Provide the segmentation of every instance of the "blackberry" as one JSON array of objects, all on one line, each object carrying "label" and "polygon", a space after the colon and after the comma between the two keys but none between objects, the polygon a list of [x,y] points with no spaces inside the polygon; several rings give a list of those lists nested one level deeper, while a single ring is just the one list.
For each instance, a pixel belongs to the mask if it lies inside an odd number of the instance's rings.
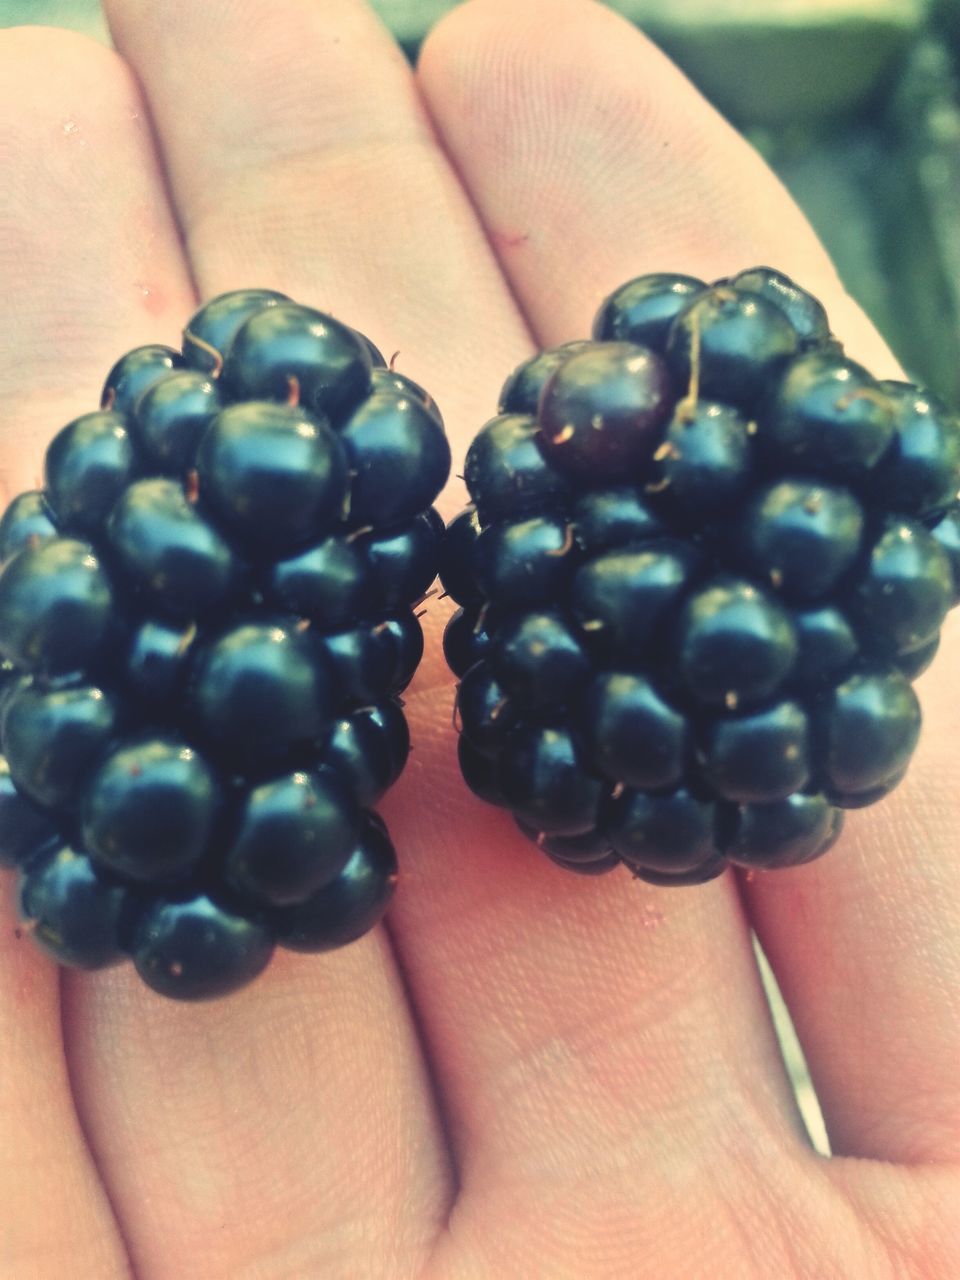
[{"label": "blackberry", "polygon": [[71,680],[68,686],[45,686],[44,681],[28,676],[5,698],[0,729],[10,774],[18,790],[34,802],[49,810],[74,810],[81,800],[84,788],[96,763],[108,750],[121,729],[115,698],[98,687]]},{"label": "blackberry", "polygon": [[133,703],[142,703],[143,713],[155,713],[165,705],[180,698],[185,688],[186,673],[191,663],[193,646],[198,634],[196,626],[192,623],[178,625],[154,620],[146,620],[133,630],[123,660],[124,664],[122,678],[124,692]]},{"label": "blackberry", "polygon": [[871,646],[892,655],[908,653],[928,643],[937,635],[951,604],[953,584],[948,558],[937,541],[924,527],[894,517],[886,523],[873,547],[855,594],[854,609]]},{"label": "blackberry", "polygon": [[732,864],[756,870],[800,865],[824,853],[840,835],[845,811],[875,802],[899,785],[917,742],[921,712],[910,683],[933,661],[946,612],[960,600],[960,426],[941,404],[912,384],[879,382],[845,356],[817,299],[774,268],[758,266],[710,286],[687,275],[657,274],[630,281],[606,298],[593,324],[593,339],[542,352],[510,374],[495,416],[467,450],[466,480],[473,504],[450,525],[440,555],[444,588],[462,607],[449,622],[443,646],[458,683],[459,762],[466,783],[479,797],[511,811],[521,829],[558,867],[598,875],[624,862],[633,875],[656,885],[704,884]]},{"label": "blackberry", "polygon": [[347,625],[362,609],[365,595],[369,588],[369,571],[356,540],[333,534],[315,543],[309,548],[291,557],[274,561],[264,579],[264,597],[280,611],[301,615],[322,629],[335,629]]},{"label": "blackberry", "polygon": [[242,325],[255,314],[291,300],[285,294],[265,289],[243,289],[229,292],[212,299],[191,318],[184,330],[183,362],[194,369],[219,376],[227,352]]},{"label": "blackberry", "polygon": [[604,874],[620,864],[620,859],[611,849],[609,840],[603,833],[592,829],[577,836],[561,836],[538,832],[524,823],[521,819],[517,819],[517,825],[526,836],[534,840],[545,854],[558,865],[572,868],[581,874],[592,875]]},{"label": "blackberry", "polygon": [[570,591],[570,600],[583,640],[595,649],[630,665],[643,661],[644,653],[656,647],[678,611],[686,590],[696,577],[701,556],[692,547],[675,539],[664,539],[650,543],[641,541],[606,550],[581,564],[574,575]]},{"label": "blackberry", "polygon": [[17,867],[38,850],[57,841],[57,832],[55,824],[46,812],[28,800],[24,794],[18,790],[11,776],[8,763],[5,759],[0,762],[0,867]]},{"label": "blackberry", "polygon": [[572,510],[572,527],[578,546],[585,552],[592,553],[646,541],[664,533],[664,524],[635,484],[590,490],[576,496]]},{"label": "blackberry", "polygon": [[499,757],[499,781],[504,797],[516,816],[538,830],[557,835],[576,835],[594,829],[603,790],[602,781],[581,769],[572,732],[568,728],[531,725],[517,725],[509,736]]},{"label": "blackberry", "polygon": [[167,739],[149,739],[121,747],[110,754],[91,778],[82,800],[81,817],[83,846],[100,866],[136,881],[175,879],[192,869],[207,846],[220,804],[220,788],[211,768],[202,757],[181,742]]},{"label": "blackberry", "polygon": [[399,777],[406,763],[410,748],[409,729],[397,700],[387,699],[380,704],[360,707],[335,722],[323,754],[322,763],[340,775],[363,808],[368,808],[377,802]]},{"label": "blackberry", "polygon": [[139,348],[118,361],[105,382],[101,408],[65,425],[47,448],[43,489],[15,497],[0,523],[0,865],[18,869],[20,915],[39,944],[61,963],[91,969],[130,959],[145,982],[163,995],[190,1000],[220,996],[248,983],[266,966],[276,945],[317,952],[353,941],[380,920],[396,884],[396,859],[386,828],[371,810],[403,770],[411,744],[399,697],[421,659],[424,638],[415,612],[440,568],[443,523],[431,505],[447,478],[450,454],[439,411],[424,389],[388,369],[371,341],[338,321],[266,289],[225,294],[204,305],[185,327],[183,354],[159,345]]},{"label": "blackberry", "polygon": [[324,650],[337,684],[354,703],[365,705],[376,701],[386,689],[396,695],[402,692],[409,682],[422,657],[424,645],[423,633],[415,616],[407,612],[393,613],[379,621],[323,637]]},{"label": "blackberry", "polygon": [[361,825],[361,808],[342,777],[330,770],[309,773],[297,772],[255,786],[246,798],[226,862],[227,876],[240,890],[277,905],[302,902],[336,877],[345,866],[357,843]]},{"label": "blackberry", "polygon": [[203,891],[182,899],[175,896],[156,896],[139,912],[127,945],[140,978],[161,995],[184,1000],[207,999],[227,994],[251,982],[269,963],[275,944],[275,932],[265,920],[234,910]]},{"label": "blackberry", "polygon": [[572,623],[558,612],[515,613],[496,627],[492,640],[489,664],[507,692],[531,710],[546,708],[555,703],[563,703],[576,694],[589,677],[591,663]]},{"label": "blackberry", "polygon": [[779,802],[741,805],[731,816],[732,824],[724,842],[725,851],[731,862],[748,868],[756,866],[767,869],[798,865],[816,858],[834,843],[842,828],[842,814],[823,795],[798,792]]},{"label": "blackberry", "polygon": [[852,671],[859,657],[858,642],[851,621],[841,609],[832,606],[793,611],[791,616],[798,642],[798,652],[791,674],[791,681],[804,691],[811,691],[833,685]]},{"label": "blackberry", "polygon": [[683,776],[689,730],[686,718],[662,697],[649,679],[637,673],[606,671],[594,678],[581,703],[580,720],[584,757],[597,772],[618,778],[629,786],[657,790],[676,784]]},{"label": "blackberry", "polygon": [[401,605],[425,596],[437,573],[439,549],[444,530],[443,518],[431,507],[395,529],[384,531],[371,528],[357,538],[356,544],[376,593],[387,605]]},{"label": "blackberry", "polygon": [[715,856],[713,837],[717,806],[711,801],[682,787],[663,793],[652,793],[640,790],[618,789],[604,809],[602,823],[614,850],[627,865],[645,871],[668,874],[694,872]]},{"label": "blackberry", "polygon": [[[251,313],[238,328],[224,351],[222,375],[228,401],[285,401],[293,394],[302,408],[339,429],[349,413],[370,395],[372,363],[369,349],[356,332],[329,316],[297,303],[271,300]],[[187,330],[196,332],[197,320],[192,320]]]},{"label": "blackberry", "polygon": [[493,525],[480,534],[474,553],[474,572],[481,589],[490,601],[502,607],[522,607],[550,601],[560,592],[570,572],[572,554],[576,549],[569,527],[565,520],[549,516],[535,516],[515,523]]}]

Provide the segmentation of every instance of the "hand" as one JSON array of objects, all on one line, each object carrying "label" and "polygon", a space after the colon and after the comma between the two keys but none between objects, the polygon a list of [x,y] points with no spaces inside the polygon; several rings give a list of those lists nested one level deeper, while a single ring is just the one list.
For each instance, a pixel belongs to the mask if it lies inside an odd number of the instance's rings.
[{"label": "hand", "polygon": [[[0,933],[0,1273],[21,1280],[51,1277],[478,1277],[943,1278],[960,1275],[960,861],[960,698],[955,624],[935,672],[920,685],[929,724],[910,779],[890,802],[854,816],[838,849],[808,868],[666,892],[634,883],[624,872],[591,882],[555,870],[459,783],[439,634],[446,606],[433,603],[429,658],[408,698],[416,751],[386,813],[401,856],[402,881],[386,928],[328,958],[281,954],[251,990],[212,1006],[179,1007],[151,995],[125,966],[96,976],[59,973],[17,934],[9,901]],[[365,330],[441,403],[459,463],[471,434],[492,414],[501,381],[534,347],[583,336],[600,297],[633,274],[665,268],[713,278],[759,262],[781,267],[822,297],[851,353],[884,377],[895,371],[887,349],[843,292],[821,246],[769,171],[644,39],[608,11],[576,0],[473,0],[444,22],[429,41],[416,78],[359,0],[112,0],[107,6],[121,58],[65,32],[0,32],[0,118],[7,142],[0,205],[6,324],[0,358],[6,497],[33,484],[44,441],[71,417],[94,406],[103,375],[119,353],[143,341],[174,341],[196,298],[251,283],[280,288]],[[817,1157],[803,1137],[749,945],[755,927],[783,985],[816,1081],[835,1155]],[[447,515],[463,504],[458,483],[447,494]]]}]

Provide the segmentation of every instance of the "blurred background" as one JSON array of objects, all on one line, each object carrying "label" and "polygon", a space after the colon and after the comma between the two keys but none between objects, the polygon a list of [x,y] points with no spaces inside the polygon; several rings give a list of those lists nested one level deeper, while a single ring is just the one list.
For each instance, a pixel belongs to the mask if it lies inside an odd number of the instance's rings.
[{"label": "blurred background", "polygon": [[[960,408],[960,0],[609,0],[610,5],[641,25],[768,160],[802,206],[836,261],[848,289],[870,314],[911,375]],[[64,26],[110,41],[97,0],[0,0],[0,27],[28,23]],[[783,1002],[761,955],[761,965],[784,1052],[814,1146],[825,1153],[827,1141],[817,1102]],[[371,0],[412,60],[431,25],[459,0]]]},{"label": "blurred background", "polygon": [[[779,173],[831,251],[849,290],[869,312],[911,375],[960,409],[960,99],[956,72],[960,63],[960,0],[609,0],[610,5],[641,25],[682,68],[723,113],[746,134]],[[37,22],[74,28],[106,41],[110,39],[97,0],[0,0],[0,26]],[[459,0],[371,0],[412,59],[430,26]]]}]

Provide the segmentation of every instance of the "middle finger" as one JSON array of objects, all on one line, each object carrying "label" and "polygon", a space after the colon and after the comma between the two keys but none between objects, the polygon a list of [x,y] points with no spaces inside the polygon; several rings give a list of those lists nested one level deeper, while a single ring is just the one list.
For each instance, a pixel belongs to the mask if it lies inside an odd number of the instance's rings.
[{"label": "middle finger", "polygon": [[[449,1188],[446,1160],[416,1036],[385,933],[380,931],[340,953],[317,960],[280,956],[256,986],[219,1006],[199,1010],[174,1008],[136,993],[101,990],[76,1002],[71,1026],[81,1109],[139,1266],[147,1273],[187,1275],[203,1264],[235,1276],[270,1255],[299,1273],[347,1273],[352,1250],[362,1246],[370,1267],[406,1269],[427,1247],[445,1213]],[[401,58],[361,7],[348,3],[241,1],[201,7],[186,0],[162,5],[125,1],[108,6],[117,42],[145,85],[193,272],[205,296],[243,284],[269,285],[343,316],[388,349],[402,348],[401,369],[433,387],[437,360],[426,340],[441,316],[451,330],[454,304],[441,301],[441,280],[473,296],[485,288],[499,301],[507,296],[497,276],[476,271],[474,250],[484,246],[434,150]],[[525,341],[522,326],[508,310],[486,339],[501,350]],[[431,215],[446,229],[438,239],[424,229]],[[464,349],[479,335],[458,329]]]}]

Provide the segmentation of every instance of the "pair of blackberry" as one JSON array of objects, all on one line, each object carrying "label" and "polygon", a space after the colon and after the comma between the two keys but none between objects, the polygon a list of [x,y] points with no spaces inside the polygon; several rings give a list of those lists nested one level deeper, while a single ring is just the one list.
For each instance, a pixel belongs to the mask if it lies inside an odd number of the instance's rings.
[{"label": "pair of blackberry", "polygon": [[186,1000],[222,994],[251,981],[278,945],[314,952],[351,942],[382,917],[397,878],[396,854],[372,806],[402,771],[410,742],[399,698],[423,654],[416,609],[439,568],[444,588],[462,606],[445,631],[444,651],[457,676],[461,769],[476,794],[511,810],[522,830],[562,867],[593,875],[623,863],[654,884],[696,884],[733,863],[764,868],[800,863],[825,851],[839,833],[843,811],[886,795],[904,773],[920,727],[911,681],[932,659],[944,614],[960,593],[960,430],[943,407],[906,384],[878,383],[841,353],[819,304],[780,273],[759,268],[710,287],[686,276],[644,276],[612,294],[598,314],[592,342],[572,343],[524,363],[505,384],[498,414],[470,445],[465,470],[473,504],[445,530],[431,505],[446,480],[451,457],[436,404],[349,327],[273,292],[249,289],[215,298],[189,321],[182,352],[154,346],[128,353],[107,376],[102,409],[66,426],[47,449],[44,490],[17,497],[0,523],[0,651],[6,661],[0,698],[0,852],[20,873],[20,911],[40,943],[62,962],[93,968],[130,956],[144,980],[161,993]]},{"label": "pair of blackberry", "polygon": [[120,360],[106,379],[102,408],[63,427],[47,449],[43,489],[15,498],[0,523],[0,648],[8,664],[0,697],[4,769],[0,777],[0,856],[20,869],[19,908],[37,940],[61,962],[95,968],[130,956],[143,979],[162,994],[189,999],[223,994],[253,979],[278,945],[317,952],[352,941],[379,920],[396,885],[397,861],[386,828],[371,808],[400,774],[410,745],[399,697],[419,662],[424,641],[415,609],[434,578],[443,524],[431,505],[447,479],[451,454],[436,406],[418,385],[389,369],[371,342],[335,320],[267,290],[246,290],[217,297],[190,319],[181,353],[162,346],[139,347]]}]

